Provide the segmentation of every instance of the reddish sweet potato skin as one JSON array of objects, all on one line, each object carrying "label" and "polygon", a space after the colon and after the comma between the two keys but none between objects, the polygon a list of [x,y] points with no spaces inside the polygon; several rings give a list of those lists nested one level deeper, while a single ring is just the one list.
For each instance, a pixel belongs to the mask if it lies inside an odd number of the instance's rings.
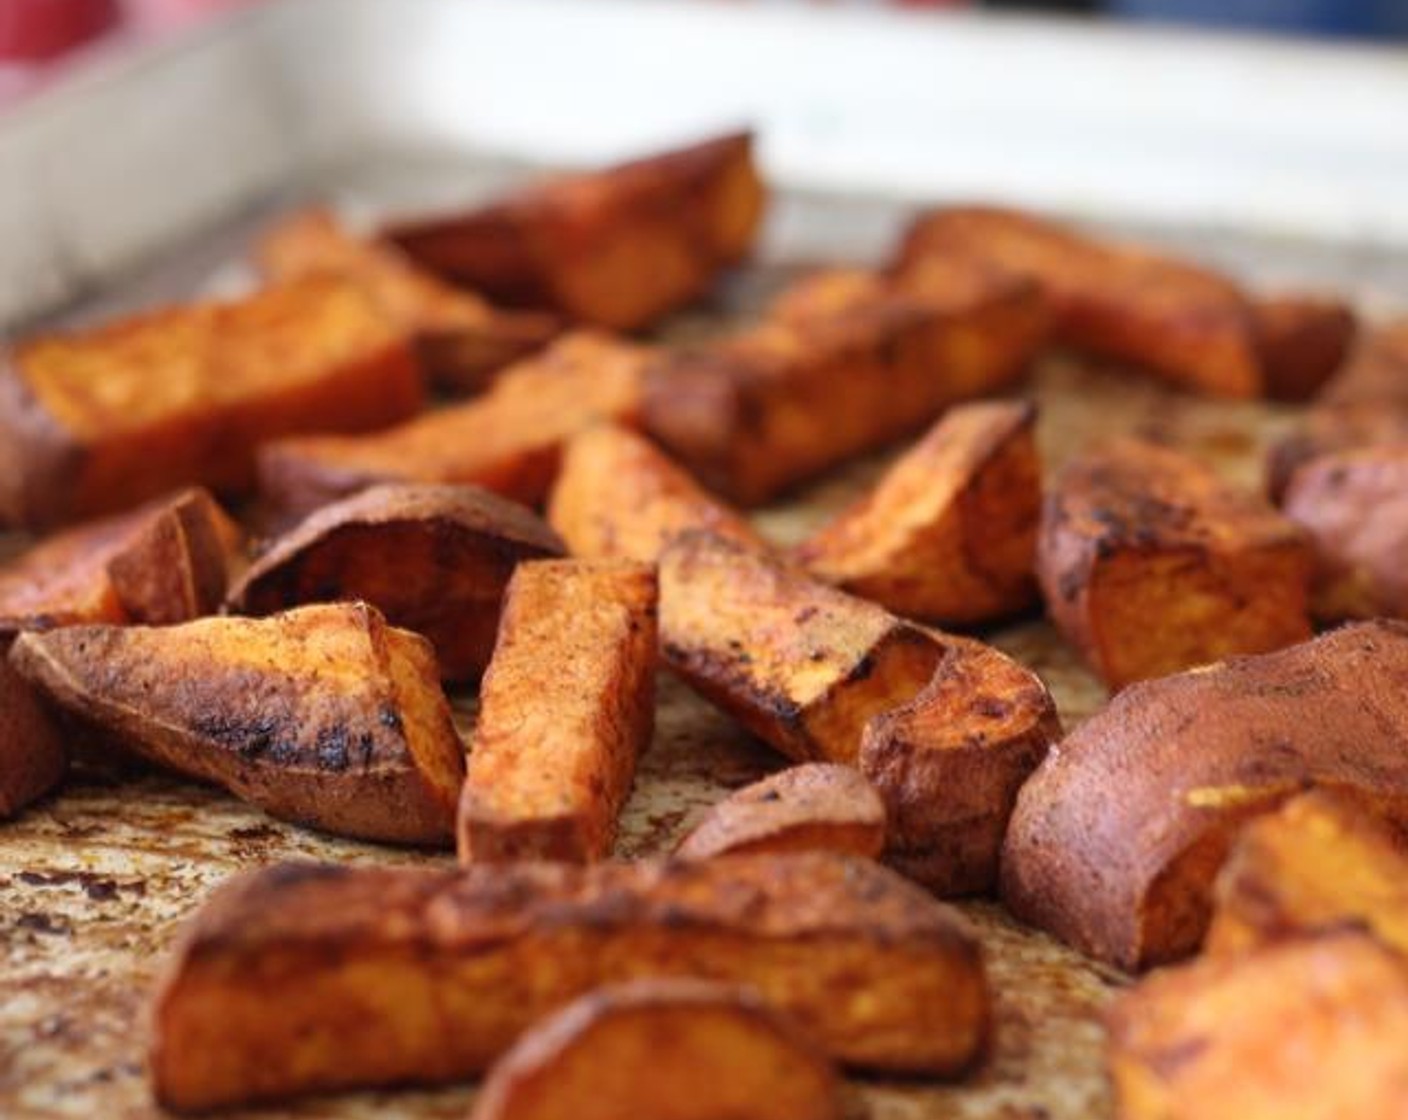
[{"label": "reddish sweet potato skin", "polygon": [[1357,331],[1357,320],[1351,307],[1337,298],[1313,295],[1283,295],[1252,301],[1252,316],[1261,358],[1266,395],[1272,399],[1297,402],[1315,398],[1332,378],[1342,370],[1352,350]]},{"label": "reddish sweet potato skin", "polygon": [[1331,406],[1370,404],[1401,409],[1408,408],[1408,317],[1400,317],[1373,326],[1361,332],[1348,362],[1325,388],[1318,398],[1321,403]]},{"label": "reddish sweet potato skin", "polygon": [[10,664],[7,655],[18,633],[11,625],[0,624],[0,820],[11,817],[59,784],[66,772],[67,756],[61,731],[28,684]]},{"label": "reddish sweet potato skin", "polygon": [[1379,621],[1352,625],[1280,652],[1243,658],[1130,687],[1056,747],[1020,791],[1003,849],[1002,896],[1015,915],[1098,958],[1133,970],[1177,958],[1198,948],[1210,918],[1212,882],[1241,823],[1314,785],[1373,807],[1398,825],[1408,824],[1408,757],[1400,747],[1408,730],[1408,699],[1400,685],[1408,666],[1408,624]]},{"label": "reddish sweet potato skin", "polygon": [[1298,470],[1322,455],[1408,442],[1408,409],[1385,403],[1365,401],[1312,408],[1299,426],[1273,443],[1267,455],[1267,491],[1272,501],[1280,503]]}]

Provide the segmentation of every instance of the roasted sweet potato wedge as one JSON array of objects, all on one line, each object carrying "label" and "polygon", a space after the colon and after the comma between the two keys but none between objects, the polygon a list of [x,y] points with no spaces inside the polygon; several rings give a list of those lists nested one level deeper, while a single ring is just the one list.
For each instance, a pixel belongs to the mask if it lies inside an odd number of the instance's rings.
[{"label": "roasted sweet potato wedge", "polygon": [[425,370],[440,386],[450,391],[477,391],[485,388],[499,369],[541,348],[561,329],[559,320],[550,314],[501,310],[469,291],[451,286],[421,269],[392,244],[376,239],[361,239],[346,231],[330,211],[314,208],[287,217],[264,236],[257,249],[257,261],[264,275],[274,282],[286,282],[312,276],[335,276],[362,287],[411,337]]},{"label": "roasted sweet potato wedge", "polygon": [[1408,669],[1408,624],[1382,621],[1352,625],[1283,651],[1245,658],[1133,686],[1066,738],[1022,787],[1006,838],[1002,866],[1003,897],[1016,916],[1053,933],[1090,955],[1131,969],[1171,960],[1197,949],[1210,920],[1212,883],[1241,825],[1311,786],[1329,789],[1385,815],[1397,826],[1408,824],[1408,696],[1400,685]]},{"label": "roasted sweet potato wedge", "polygon": [[1352,330],[1352,317],[1343,305],[1309,297],[1286,297],[1260,304],[1231,280],[1210,269],[1130,247],[1097,241],[1040,216],[996,207],[964,206],[936,210],[918,218],[905,239],[897,269],[902,272],[918,267],[926,257],[974,259],[1038,281],[1053,309],[1055,339],[1072,347],[1135,364],[1184,387],[1215,395],[1243,398],[1279,393],[1296,398],[1308,395],[1336,370]]},{"label": "roasted sweet potato wedge", "polygon": [[1267,468],[1267,491],[1273,501],[1282,502],[1293,477],[1299,469],[1322,455],[1394,444],[1408,444],[1408,409],[1368,402],[1315,408],[1308,412],[1300,426],[1273,443],[1268,453]]},{"label": "roasted sweet potato wedge", "polygon": [[655,669],[657,658],[657,582],[653,568],[633,562],[560,560],[520,565],[509,584],[493,659],[485,680],[458,817],[459,852],[462,863],[523,859],[596,860],[610,855],[620,811],[631,789],[638,757],[648,747],[653,730]]},{"label": "roasted sweet potato wedge", "polygon": [[1215,909],[1205,948],[1207,954],[1232,955],[1287,938],[1322,934],[1349,927],[1366,929],[1389,948],[1408,955],[1408,853],[1403,834],[1354,803],[1317,790],[1288,801],[1279,810],[1256,819],[1242,829],[1215,883]]},{"label": "roasted sweet potato wedge", "polygon": [[1400,317],[1377,325],[1361,333],[1349,361],[1325,388],[1319,399],[1325,404],[1334,406],[1367,404],[1408,408],[1408,317]]},{"label": "roasted sweet potato wedge", "polygon": [[533,506],[545,499],[557,472],[564,442],[576,433],[604,420],[633,425],[640,411],[643,372],[650,350],[592,332],[571,332],[538,354],[506,370],[487,393],[472,401],[433,412],[385,431],[357,437],[308,437],[285,439],[263,449],[259,463],[261,488],[272,506],[286,516],[301,516],[318,507],[379,482],[399,481],[474,484]]},{"label": "roasted sweet potato wedge", "polygon": [[97,622],[164,624],[179,622],[215,612],[224,598],[228,573],[238,560],[231,547],[240,532],[205,490],[193,489],[148,503],[136,510],[76,526],[43,540],[0,568],[0,617],[22,622],[25,629],[47,629],[56,625]]},{"label": "roasted sweet potato wedge", "polygon": [[740,261],[750,253],[766,202],[765,189],[753,163],[751,134],[740,132],[594,172],[558,178],[468,213],[400,222],[389,227],[386,235],[423,266],[510,304],[552,309],[582,323],[624,331],[644,327],[706,292],[722,268]]},{"label": "roasted sweet potato wedge", "polygon": [[780,752],[797,761],[856,762],[863,728],[872,716],[910,700],[930,682],[942,658],[942,647],[928,634],[869,603],[809,579],[801,570],[708,532],[690,531],[676,538],[660,556],[660,639],[665,662],[694,688]]},{"label": "roasted sweet potato wedge", "polygon": [[454,802],[464,771],[463,747],[454,729],[429,644],[419,636],[390,628],[376,611],[362,603],[311,606],[264,620],[218,617],[165,627],[78,626],[18,637],[9,662],[57,708],[80,721],[96,739],[188,776],[215,782],[278,817],[343,835],[408,844],[447,844],[453,837]]},{"label": "roasted sweet potato wedge", "polygon": [[62,731],[40,703],[29,685],[9,663],[7,655],[19,631],[14,623],[0,623],[0,702],[0,821],[12,816],[59,784],[66,772],[67,758]]},{"label": "roasted sweet potato wedge", "polygon": [[568,443],[548,510],[548,519],[575,556],[591,558],[625,558],[653,564],[670,540],[687,529],[704,529],[748,547],[763,549],[767,547],[745,518],[705,491],[691,476],[646,439],[633,431],[612,425],[602,425],[579,434]]},{"label": "roasted sweet potato wedge", "polygon": [[1237,958],[1205,960],[1155,975],[1119,998],[1110,1015],[1109,1065],[1121,1120],[1335,1120],[1352,1117],[1400,1117],[1408,1114],[1408,1048],[1401,1043],[1408,1026],[1408,973],[1403,962],[1360,933],[1345,932],[1332,937],[1288,943]]},{"label": "roasted sweet potato wedge", "polygon": [[255,447],[293,432],[356,432],[390,424],[413,414],[422,404],[421,375],[403,334],[358,287],[325,277],[274,288],[237,302],[200,304],[156,312],[81,334],[34,339],[16,349],[8,362],[0,362],[0,518],[30,526],[51,525],[120,510],[185,484],[203,484],[220,491],[243,492],[253,485]]},{"label": "roasted sweet potato wedge", "polygon": [[723,1117],[746,1117],[750,1120],[842,1120],[841,1087],[834,1068],[796,1026],[747,990],[707,982],[680,980],[644,980],[597,989],[531,1028],[493,1068],[476,1100],[469,1120],[614,1120],[639,1116],[659,1120],[719,1120]]},{"label": "roasted sweet potato wedge", "polygon": [[712,490],[744,505],[757,505],[839,463],[925,427],[949,404],[1002,390],[1018,379],[1046,332],[1046,310],[1035,287],[1021,279],[987,271],[985,280],[939,298],[854,274],[824,274],[785,296],[765,322],[709,345],[676,353],[652,369],[645,400],[645,429]]},{"label": "roasted sweet potato wedge", "polygon": [[[978,945],[954,912],[870,861],[820,852],[707,861],[477,866],[466,871],[290,864],[258,871],[223,887],[189,923],[154,1001],[151,1070],[156,1097],[168,1108],[192,1110],[353,1086],[452,1080],[483,1070],[546,1013],[605,983],[680,975],[746,986],[796,1021],[832,1058],[863,1068],[945,1075],[965,1070],[983,1051],[989,1023],[989,996]],[[278,1014],[270,1015],[270,993],[277,992]]]},{"label": "roasted sweet potato wedge", "polygon": [[885,807],[878,793],[860,772],[849,765],[810,763],[789,768],[742,788],[715,804],[675,850],[678,858],[703,859],[726,855],[818,850],[843,852],[871,858],[879,857],[885,838]]},{"label": "roasted sweet potato wedge", "polygon": [[486,668],[493,649],[504,592],[515,567],[522,561],[560,555],[564,549],[554,533],[530,510],[476,487],[423,484],[388,484],[372,488],[318,510],[262,553],[231,593],[230,605],[237,612],[261,616],[316,601],[361,600],[374,605],[393,626],[415,631],[432,641],[442,675],[449,681],[477,680]]},{"label": "roasted sweet potato wedge", "polygon": [[1037,675],[995,649],[976,641],[949,635],[933,635],[943,648],[943,658],[930,684],[910,702],[872,718],[863,731],[858,762],[861,771],[880,792],[886,806],[887,826],[883,861],[943,897],[989,892],[996,886],[1001,846],[1019,789],[1059,737],[1061,729],[1053,699]]},{"label": "roasted sweet potato wedge", "polygon": [[1304,533],[1260,499],[1231,489],[1202,464],[1177,452],[1137,440],[1120,439],[1070,461],[1058,475],[1046,500],[1038,544],[1038,574],[1051,619],[1112,689],[1238,654],[1266,652],[1309,637],[1308,596],[1311,560]]},{"label": "roasted sweet potato wedge", "polygon": [[801,544],[794,556],[815,576],[905,616],[951,624],[970,624],[1014,613],[1036,600],[1035,551],[1041,504],[1040,464],[1034,437],[1035,409],[1019,402],[987,402],[960,406],[949,412],[908,452],[891,467],[873,491]]}]

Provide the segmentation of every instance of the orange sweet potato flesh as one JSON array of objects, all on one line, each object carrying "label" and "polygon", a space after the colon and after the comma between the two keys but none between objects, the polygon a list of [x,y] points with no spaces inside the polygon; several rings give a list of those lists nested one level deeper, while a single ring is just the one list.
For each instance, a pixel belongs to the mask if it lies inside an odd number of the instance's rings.
[{"label": "orange sweet potato flesh", "polygon": [[1046,334],[1047,311],[1035,286],[1024,280],[984,269],[979,280],[939,293],[912,292],[899,283],[852,273],[823,274],[784,296],[766,321],[697,349],[678,352],[655,367],[647,383],[644,428],[709,489],[745,506],[758,505],[848,459],[921,429],[954,402],[999,392],[1017,380]]},{"label": "orange sweet potato flesh", "polygon": [[269,503],[284,516],[298,516],[381,481],[474,484],[532,506],[546,498],[559,466],[563,444],[578,432],[605,420],[632,426],[640,413],[643,372],[651,351],[599,333],[579,331],[565,335],[542,352],[507,369],[487,393],[471,401],[439,410],[377,433],[346,437],[299,437],[275,442],[262,450],[259,463],[260,486]]},{"label": "orange sweet potato flesh", "polygon": [[558,332],[561,323],[553,316],[540,313],[506,311],[495,307],[468,290],[459,289],[422,270],[394,246],[381,240],[359,238],[344,229],[330,211],[312,208],[286,217],[263,237],[257,248],[257,261],[264,276],[276,284],[313,276],[335,276],[362,287],[412,338],[418,355],[428,374],[445,390],[466,392],[484,389],[499,369],[541,348]]},{"label": "orange sweet potato flesh", "polygon": [[1155,975],[1118,999],[1110,1015],[1109,1067],[1122,1120],[1321,1120],[1343,1117],[1398,1117],[1408,1108],[1408,1050],[1401,1043],[1408,1026],[1408,971],[1401,960],[1359,932],[1343,932],[1331,937],[1291,942],[1235,958],[1204,960]]},{"label": "orange sweet potato flesh", "polygon": [[1289,800],[1276,812],[1258,818],[1242,830],[1215,884],[1215,908],[1204,951],[1211,955],[1233,955],[1289,938],[1322,934],[1349,927],[1365,929],[1387,947],[1408,955],[1408,851],[1403,834],[1351,802],[1317,791]]},{"label": "orange sweet potato flesh", "polygon": [[1006,837],[1001,870],[1003,897],[1013,913],[1097,958],[1131,969],[1175,959],[1199,947],[1210,919],[1212,884],[1238,831],[1245,822],[1312,786],[1330,790],[1385,815],[1398,827],[1408,823],[1408,757],[1401,747],[1408,730],[1408,698],[1400,684],[1408,668],[1408,625],[1379,621],[1352,625],[1283,651],[1245,658],[1130,687],[1058,745],[1021,789]]},{"label": "orange sweet potato flesh", "polygon": [[657,583],[653,567],[633,562],[561,560],[521,564],[509,584],[493,658],[481,690],[481,703],[458,815],[459,855],[463,863],[539,858],[580,862],[608,857],[614,843],[619,814],[631,790],[638,758],[649,745],[653,729],[655,669],[657,658]]},{"label": "orange sweet potato flesh", "polygon": [[1131,439],[1119,439],[1067,462],[1046,499],[1038,547],[1038,574],[1051,619],[1112,689],[1238,654],[1266,652],[1309,638],[1308,593],[1311,560],[1304,533],[1259,498],[1233,490],[1199,462],[1169,449]]},{"label": "orange sweet potato flesh", "polygon": [[376,607],[393,626],[417,632],[432,641],[442,677],[454,681],[477,680],[486,668],[493,649],[505,588],[519,562],[562,554],[562,543],[538,517],[522,506],[475,487],[422,484],[389,484],[372,488],[321,509],[274,542],[254,562],[229,597],[232,610],[260,617],[312,602],[365,601]]},{"label": "orange sweet potato flesh", "polygon": [[1285,514],[1309,534],[1315,561],[1312,579],[1312,609],[1316,617],[1330,622],[1353,618],[1391,617],[1408,618],[1408,446],[1407,442],[1326,454],[1311,460],[1294,474],[1282,502]]},{"label": "orange sweet potato flesh", "polygon": [[218,617],[165,627],[76,626],[18,637],[9,663],[55,707],[82,722],[99,741],[185,775],[219,784],[278,817],[343,835],[391,842],[446,845],[452,838],[455,799],[463,774],[463,747],[454,729],[429,644],[416,635],[394,629],[366,604],[317,605],[263,620]]},{"label": "orange sweet potato flesh", "polygon": [[30,686],[10,664],[7,655],[20,630],[13,622],[0,624],[0,685],[0,820],[11,817],[59,784],[67,770],[67,758],[62,731],[39,701]]},{"label": "orange sweet potato flesh", "polygon": [[625,558],[653,564],[669,541],[687,529],[704,529],[748,547],[763,549],[767,547],[745,518],[705,491],[691,476],[645,438],[628,429],[603,424],[579,434],[568,443],[548,509],[548,519],[575,556],[591,558]]},{"label": "orange sweet potato flesh", "polygon": [[[457,1080],[484,1070],[543,1016],[605,983],[680,976],[747,986],[791,1018],[832,1058],[860,1068],[951,1077],[967,1069],[983,1052],[989,1030],[989,994],[979,946],[957,914],[873,862],[826,852],[689,862],[488,865],[462,871],[286,864],[243,876],[220,889],[186,927],[154,999],[151,1066],[154,1093],[163,1105],[183,1112],[350,1087]],[[277,990],[280,1014],[270,1016],[268,999]]]},{"label": "orange sweet potato flesh", "polygon": [[885,839],[885,807],[878,793],[860,772],[849,765],[810,763],[791,767],[738,790],[714,805],[675,850],[677,858],[704,859],[727,855],[823,850],[849,853],[874,859],[880,855]]},{"label": "orange sweet potato flesh", "polygon": [[1035,551],[1041,504],[1040,464],[1034,437],[1035,408],[1021,402],[984,402],[955,407],[889,469],[875,489],[799,545],[794,555],[814,576],[907,617],[950,624],[971,624],[1011,614],[1029,605],[1036,598]]},{"label": "orange sweet potato flesh", "polygon": [[421,374],[402,333],[359,288],[334,279],[318,278],[274,288],[236,302],[199,304],[159,311],[80,334],[34,339],[20,346],[0,368],[0,518],[30,526],[46,526],[117,511],[183,485],[200,484],[231,493],[247,491],[254,483],[254,453],[258,445],[295,432],[356,432],[391,424],[414,413],[422,403]]},{"label": "orange sweet potato flesh", "polygon": [[718,1120],[722,1117],[747,1117],[751,1120],[843,1120],[840,1083],[829,1061],[790,1022],[749,991],[716,984],[678,980],[645,980],[600,988],[531,1028],[492,1070],[476,1100],[469,1120],[619,1120],[623,1117],[648,1116],[655,1120]]}]

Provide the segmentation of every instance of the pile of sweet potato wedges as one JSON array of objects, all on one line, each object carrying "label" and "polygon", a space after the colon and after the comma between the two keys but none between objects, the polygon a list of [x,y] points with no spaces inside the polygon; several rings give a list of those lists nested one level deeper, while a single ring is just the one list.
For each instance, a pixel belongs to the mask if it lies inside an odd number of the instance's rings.
[{"label": "pile of sweet potato wedges", "polygon": [[[535,186],[484,207],[353,232],[325,211],[293,215],[257,246],[263,287],[242,299],[173,307],[84,332],[24,340],[0,365],[0,516],[42,536],[0,571],[0,817],[16,814],[60,784],[72,759],[118,755],[221,786],[274,816],[342,836],[457,851],[460,869],[284,864],[242,875],[200,906],[175,947],[149,1015],[151,1086],[166,1108],[195,1111],[348,1088],[486,1077],[477,1120],[621,1116],[839,1118],[838,1068],[957,1078],[983,1061],[994,999],[977,936],[942,899],[996,893],[1017,917],[1122,970],[1176,963],[1121,995],[1110,1018],[1110,1067],[1124,1117],[1386,1116],[1408,1112],[1408,961],[1408,609],[1408,329],[1361,323],[1339,299],[1253,292],[1221,273],[995,207],[948,207],[920,215],[884,266],[816,271],[724,336],[672,347],[650,331],[749,257],[768,199],[746,133]],[[1187,455],[1142,439],[1112,438],[1047,471],[1022,377],[1051,348],[1075,350],[1187,392],[1305,402],[1300,427],[1269,451],[1266,493],[1242,492]],[[653,733],[657,673],[669,671],[777,752],[778,772],[718,803],[666,859],[612,860],[618,821]],[[1041,609],[1113,693],[1108,706],[1067,735],[1039,675],[982,640],[982,627]],[[868,493],[794,546],[770,541],[747,514],[853,458],[908,441]],[[478,715],[467,743],[453,724],[445,688],[478,690]]]}]

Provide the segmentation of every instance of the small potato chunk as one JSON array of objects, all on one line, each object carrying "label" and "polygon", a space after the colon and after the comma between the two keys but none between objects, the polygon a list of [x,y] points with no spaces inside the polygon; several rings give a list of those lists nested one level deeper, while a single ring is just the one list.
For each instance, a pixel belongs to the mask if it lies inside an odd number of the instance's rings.
[{"label": "small potato chunk", "polygon": [[475,484],[525,504],[537,505],[546,497],[557,472],[564,443],[576,433],[604,420],[633,425],[640,410],[643,371],[651,352],[645,348],[601,334],[580,331],[567,334],[540,353],[507,369],[485,395],[465,403],[426,414],[402,425],[359,437],[305,437],[278,441],[260,452],[260,486],[273,508],[294,518],[381,481]]},{"label": "small potato chunk", "polygon": [[154,999],[150,1066],[155,1096],[167,1108],[190,1111],[352,1087],[449,1081],[483,1071],[541,1018],[603,984],[668,977],[698,978],[748,988],[790,1018],[832,1058],[858,1068],[946,1076],[961,1073],[981,1055],[989,1032],[990,998],[979,945],[960,916],[873,862],[829,853],[802,853],[693,862],[477,865],[465,871],[288,863],[242,876],[219,889],[187,925]]},{"label": "small potato chunk", "polygon": [[219,491],[245,492],[253,485],[255,449],[262,444],[298,432],[360,432],[402,420],[420,409],[423,397],[420,372],[401,330],[358,287],[325,276],[274,288],[232,303],[204,303],[154,312],[80,334],[35,339],[17,348],[11,361],[0,364],[0,518],[35,528],[118,511],[182,485],[202,484]]},{"label": "small potato chunk", "polygon": [[481,704],[459,807],[458,834],[461,863],[539,858],[580,862],[606,858],[614,843],[618,817],[632,786],[638,757],[649,745],[653,729],[655,668],[657,657],[656,580],[653,568],[632,562],[561,560],[521,564],[509,584],[493,658],[481,690]]},{"label": "small potato chunk", "polygon": [[1132,439],[1122,439],[1070,461],[1059,474],[1046,501],[1038,546],[1038,572],[1051,619],[1112,689],[1234,655],[1267,652],[1309,637],[1308,592],[1311,562],[1304,533],[1262,501],[1231,489],[1200,463],[1174,451]]},{"label": "small potato chunk", "polygon": [[1035,287],[1022,279],[988,272],[981,281],[938,295],[911,291],[871,274],[825,273],[784,296],[764,323],[700,348],[677,352],[653,369],[647,383],[644,428],[710,489],[746,506],[756,506],[840,463],[921,429],[954,402],[999,392],[1019,378],[1046,333],[1046,310]]},{"label": "small potato chunk", "polygon": [[311,606],[265,620],[218,617],[165,627],[76,626],[17,638],[9,662],[59,709],[81,720],[100,740],[182,774],[221,785],[277,817],[352,837],[412,844],[446,844],[453,838],[454,802],[464,771],[463,747],[454,728],[430,646],[419,636],[390,628],[374,608],[361,604]]},{"label": "small potato chunk", "polygon": [[705,859],[725,855],[818,850],[843,852],[871,858],[879,857],[885,838],[885,808],[878,793],[858,770],[846,765],[811,763],[789,768],[739,790],[714,805],[675,851],[683,859]]},{"label": "small potato chunk", "polygon": [[568,443],[547,516],[574,556],[589,558],[626,558],[654,564],[669,541],[686,529],[705,529],[749,548],[768,548],[745,518],[711,495],[648,440],[625,428],[603,425],[579,434]]},{"label": "small potato chunk", "polygon": [[428,372],[442,388],[452,391],[477,391],[485,387],[500,368],[543,347],[561,329],[557,318],[540,313],[507,311],[496,308],[468,290],[456,288],[423,271],[391,243],[374,239],[361,239],[344,230],[331,212],[313,208],[287,217],[266,234],[257,248],[257,261],[264,276],[277,283],[313,276],[337,276],[364,289],[413,339],[419,357]]},{"label": "small potato chunk", "polygon": [[1315,616],[1324,621],[1338,621],[1351,618],[1408,617],[1408,446],[1408,442],[1326,454],[1312,460],[1295,473],[1283,500],[1283,512],[1310,535],[1314,559],[1311,606]]},{"label": "small potato chunk", "polygon": [[1015,613],[1036,600],[1035,549],[1041,502],[1040,464],[1034,438],[1035,409],[1019,402],[983,402],[953,408],[886,473],[874,490],[800,545],[794,556],[816,577],[905,616],[949,624],[971,624]]},{"label": "small potato chunk", "polygon": [[1285,295],[1254,301],[1252,311],[1262,359],[1266,397],[1287,401],[1305,401],[1317,396],[1331,378],[1344,368],[1354,340],[1357,326],[1355,314],[1343,301],[1329,297],[1308,295]]},{"label": "small potato chunk", "polygon": [[590,173],[560,177],[467,213],[399,222],[388,228],[387,237],[423,266],[508,304],[553,309],[581,323],[625,331],[643,328],[707,292],[720,270],[744,259],[751,250],[766,204],[766,191],[753,162],[751,133],[739,132]]},{"label": "small potato chunk", "polygon": [[1120,997],[1109,1016],[1109,1064],[1121,1120],[1346,1120],[1350,1118],[1397,1118],[1408,1114],[1408,973],[1403,961],[1360,933],[1346,932],[1331,937],[1289,943],[1230,959],[1205,960],[1159,973]]},{"label": "small potato chunk", "polygon": [[841,1088],[834,1069],[794,1025],[747,990],[699,981],[646,980],[596,989],[530,1029],[492,1069],[471,1112],[470,1120],[621,1120],[628,1117],[648,1117],[652,1120],[842,1120]]},{"label": "small potato chunk", "polygon": [[478,680],[492,653],[505,587],[519,562],[562,554],[562,544],[547,526],[528,509],[476,487],[403,484],[379,485],[317,511],[293,530],[276,540],[253,564],[230,595],[231,609],[258,617],[315,601],[364,600],[377,608],[392,625],[422,634],[432,642],[443,678],[455,681]]},{"label": "small potato chunk", "polygon": [[1361,333],[1350,360],[1326,387],[1319,400],[1329,406],[1356,405],[1391,406],[1398,409],[1408,408],[1408,315],[1387,321]]},{"label": "small potato chunk", "polygon": [[1227,662],[1130,687],[1055,747],[1020,791],[1006,837],[1001,867],[1003,899],[1018,918],[1052,933],[1090,955],[1131,970],[1179,958],[1199,947],[1211,916],[1213,882],[1242,824],[1312,786],[1323,787],[1383,814],[1396,828],[1408,827],[1408,691],[1408,624],[1379,621],[1350,625],[1289,649]]},{"label": "small potato chunk", "polygon": [[811,580],[800,570],[707,532],[690,531],[674,539],[660,558],[661,646],[666,663],[696,690],[774,748],[795,761],[857,762],[864,725],[872,716],[912,699],[931,680],[942,658],[941,646],[927,634],[869,603]]},{"label": "small potato chunk", "polygon": [[989,892],[996,886],[1001,846],[1019,790],[1062,732],[1053,699],[1037,675],[990,646],[957,636],[934,634],[945,653],[931,683],[909,703],[874,717],[865,728],[859,754],[859,769],[880,792],[886,805],[887,827],[883,861],[942,897]]},{"label": "small potato chunk", "polygon": [[1215,910],[1204,950],[1210,955],[1232,955],[1285,938],[1326,933],[1349,927],[1365,929],[1388,947],[1408,956],[1408,849],[1401,834],[1354,802],[1317,791],[1291,799],[1278,810],[1252,821],[1241,831],[1215,884]]},{"label": "small potato chunk", "polygon": [[0,820],[11,817],[59,784],[68,768],[62,730],[56,726],[50,714],[39,702],[30,686],[10,664],[7,655],[19,631],[11,624],[0,623]]},{"label": "small potato chunk", "polygon": [[1377,447],[1390,444],[1408,444],[1408,409],[1378,404],[1364,404],[1319,407],[1309,411],[1301,425],[1272,444],[1267,457],[1267,492],[1273,501],[1281,504],[1296,473],[1304,466],[1323,455]]}]

